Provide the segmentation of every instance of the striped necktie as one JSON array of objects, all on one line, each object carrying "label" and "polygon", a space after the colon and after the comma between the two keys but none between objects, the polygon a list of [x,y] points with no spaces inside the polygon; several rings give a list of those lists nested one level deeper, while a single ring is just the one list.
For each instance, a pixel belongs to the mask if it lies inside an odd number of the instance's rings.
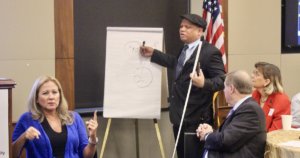
[{"label": "striped necktie", "polygon": [[178,62],[176,68],[176,78],[177,78],[181,71],[184,65],[184,63],[186,56],[186,50],[188,49],[188,45],[185,45],[181,52],[180,57],[179,55]]}]

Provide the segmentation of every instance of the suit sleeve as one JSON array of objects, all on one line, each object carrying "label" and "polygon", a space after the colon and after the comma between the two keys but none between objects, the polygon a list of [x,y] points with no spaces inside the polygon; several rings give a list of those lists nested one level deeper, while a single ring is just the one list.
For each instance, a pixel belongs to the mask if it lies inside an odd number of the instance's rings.
[{"label": "suit sleeve", "polygon": [[230,123],[223,130],[209,134],[205,142],[205,148],[209,150],[215,150],[220,151],[233,152],[237,150],[247,143],[250,139],[256,136],[261,130],[265,128],[266,127],[261,127],[261,125],[266,126],[258,119],[265,116],[262,116],[259,117],[257,112],[256,111],[254,106],[248,105],[250,106],[246,105],[244,106],[248,106],[248,108],[244,108],[244,110],[240,112],[236,111],[236,112]]},{"label": "suit sleeve", "polygon": [[174,56],[163,53],[158,50],[154,49],[154,50],[153,54],[151,58],[151,62],[153,62],[162,66],[172,69],[174,69],[177,63],[177,60],[175,56],[174,58]]},{"label": "suit sleeve", "polygon": [[204,60],[206,61],[205,64],[206,62],[204,69],[203,69],[205,77],[205,83],[203,89],[203,90],[215,92],[216,91],[222,90],[224,88],[224,84],[223,84],[225,77],[225,69],[222,58],[221,53],[218,49],[214,48],[211,48],[209,52],[206,53],[207,55]]}]

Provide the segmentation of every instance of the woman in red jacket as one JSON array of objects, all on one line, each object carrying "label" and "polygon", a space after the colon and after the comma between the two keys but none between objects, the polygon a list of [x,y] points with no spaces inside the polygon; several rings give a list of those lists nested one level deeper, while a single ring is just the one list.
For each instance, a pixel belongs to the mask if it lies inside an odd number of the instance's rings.
[{"label": "woman in red jacket", "polygon": [[253,93],[252,92],[252,97],[260,104],[265,114],[266,120],[266,128],[267,132],[275,130],[282,129],[282,124],[281,115],[285,115],[290,114],[291,103],[289,98],[283,91],[283,89],[280,71],[278,67],[272,64],[264,62],[257,62],[255,65],[255,69],[252,74],[252,79],[253,85],[255,89]]}]

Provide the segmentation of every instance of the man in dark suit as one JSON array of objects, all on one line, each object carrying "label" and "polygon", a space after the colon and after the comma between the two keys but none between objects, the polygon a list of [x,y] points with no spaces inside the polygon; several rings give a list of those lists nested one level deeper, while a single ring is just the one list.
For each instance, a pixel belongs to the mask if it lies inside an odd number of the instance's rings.
[{"label": "man in dark suit", "polygon": [[[207,25],[204,19],[198,15],[194,14],[181,15],[181,22],[179,32],[181,41],[184,43],[184,47],[179,53],[177,57],[162,53],[158,50],[145,46],[141,46],[141,54],[146,57],[151,57],[151,61],[165,67],[176,70],[174,77],[174,81],[172,85],[172,90],[170,98],[170,119],[173,126],[174,135],[176,140],[179,129],[181,119],[191,77],[194,79],[194,85],[192,86],[183,123],[177,147],[177,152],[178,158],[183,158],[186,154],[185,158],[192,158],[201,156],[202,154],[203,143],[201,143],[195,135],[190,139],[184,141],[184,132],[195,132],[200,122],[203,123],[213,124],[213,118],[212,101],[213,93],[223,89],[224,85],[223,84],[225,71],[220,51],[212,45],[200,39]],[[201,49],[199,59],[200,65],[200,69],[198,74],[192,72],[196,57],[197,51],[199,45]],[[184,153],[184,142],[188,147],[188,152]]]},{"label": "man in dark suit", "polygon": [[211,126],[207,124],[200,124],[197,130],[197,134],[200,139],[205,141],[205,148],[207,152],[204,152],[203,158],[263,158],[265,149],[266,138],[265,121],[264,113],[256,101],[251,97],[252,89],[252,85],[251,78],[247,72],[243,71],[235,71],[227,74],[224,85],[225,85],[224,92],[226,100],[232,108],[223,124],[221,126],[218,131],[213,132],[213,130]]}]

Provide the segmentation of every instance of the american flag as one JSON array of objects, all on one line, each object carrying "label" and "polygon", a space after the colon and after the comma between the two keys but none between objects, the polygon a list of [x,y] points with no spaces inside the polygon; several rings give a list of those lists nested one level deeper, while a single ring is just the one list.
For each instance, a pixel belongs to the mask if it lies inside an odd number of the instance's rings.
[{"label": "american flag", "polygon": [[207,24],[207,29],[205,35],[205,39],[210,43],[211,43],[217,47],[221,51],[222,55],[223,62],[226,70],[227,68],[227,64],[225,48],[224,37],[224,27],[221,2],[223,1],[221,0],[204,0],[203,3],[203,18],[206,20]]}]

